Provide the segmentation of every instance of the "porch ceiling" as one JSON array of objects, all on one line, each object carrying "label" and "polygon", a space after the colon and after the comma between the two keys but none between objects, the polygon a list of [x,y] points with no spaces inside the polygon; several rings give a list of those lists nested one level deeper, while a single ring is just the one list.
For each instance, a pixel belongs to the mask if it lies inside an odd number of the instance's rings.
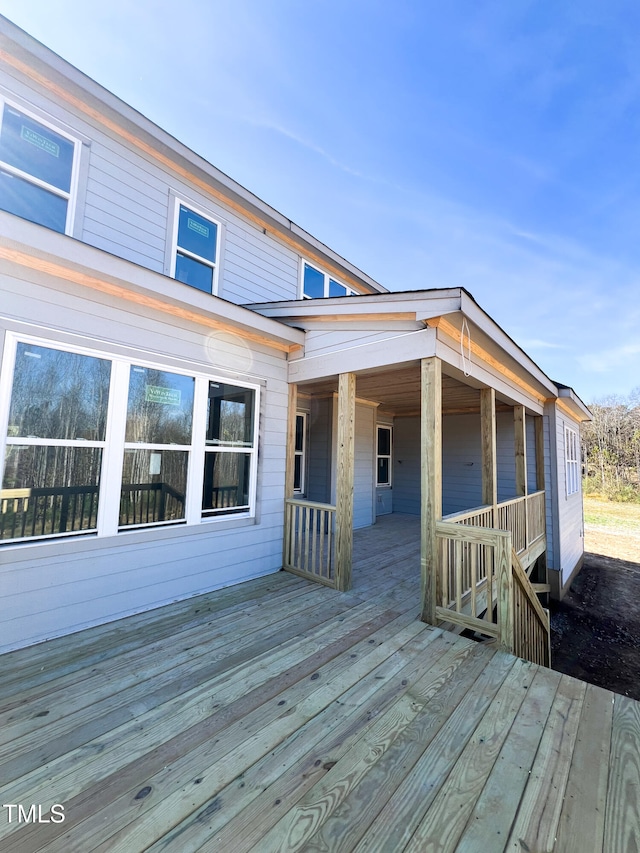
[{"label": "porch ceiling", "polygon": [[[356,396],[379,404],[380,410],[396,415],[419,414],[421,382],[419,362],[396,369],[382,368],[357,374],[356,387]],[[450,376],[442,375],[442,402],[443,414],[480,413],[480,390],[464,383]],[[327,396],[338,391],[338,377],[334,376],[322,381],[299,385],[299,392],[313,396]],[[497,400],[496,410],[506,410],[510,406]]]}]

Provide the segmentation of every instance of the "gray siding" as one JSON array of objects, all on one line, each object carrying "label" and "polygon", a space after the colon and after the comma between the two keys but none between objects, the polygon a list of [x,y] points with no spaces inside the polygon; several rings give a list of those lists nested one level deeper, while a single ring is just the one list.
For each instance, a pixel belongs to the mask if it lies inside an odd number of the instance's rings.
[{"label": "gray siding", "polygon": [[373,499],[374,495],[374,488],[375,452],[374,448],[375,428],[375,408],[371,406],[358,404],[356,408],[356,420],[354,482],[354,528],[370,526],[375,520]]},{"label": "gray siding", "polygon": [[497,466],[497,482],[498,502],[505,501],[516,497],[515,473],[514,421],[512,412],[499,412],[496,416],[496,444]]},{"label": "gray siding", "polygon": [[569,427],[580,434],[580,426],[561,411],[557,410],[556,427],[557,457],[557,480],[558,498],[560,565],[563,586],[568,581],[571,574],[582,557],[584,548],[583,501],[581,481],[577,493],[567,495],[566,483],[565,446],[565,426]]},{"label": "gray siding", "polygon": [[480,416],[473,414],[467,415],[451,415],[443,417],[443,515],[463,511],[479,506],[482,502],[482,471],[480,425]]},{"label": "gray siding", "polygon": [[27,81],[16,80],[0,68],[0,85],[7,90],[7,95],[24,109],[40,114],[69,132],[87,140],[82,147],[83,171],[74,235],[88,244],[160,273],[167,272],[167,234],[172,226],[173,208],[171,192],[200,208],[223,225],[222,261],[219,278],[218,295],[232,302],[245,303],[297,298],[299,258],[296,253],[231,208],[196,187],[150,155],[144,155],[99,123],[91,123],[84,114],[75,114]]},{"label": "gray siding", "polygon": [[416,515],[420,515],[421,494],[420,477],[421,464],[420,455],[420,417],[396,417],[394,423],[394,449],[393,472],[394,496],[394,511]]},{"label": "gray siding", "polygon": [[194,525],[131,531],[112,537],[83,536],[64,540],[4,546],[0,555],[0,619],[3,626],[0,651],[22,646],[243,580],[276,571],[281,567],[287,398],[286,355],[264,346],[239,339],[237,347],[228,341],[223,349],[210,348],[210,330],[178,317],[156,313],[148,308],[143,315],[109,296],[43,277],[38,285],[15,279],[0,273],[0,301],[6,314],[30,318],[28,327],[17,321],[3,321],[3,329],[36,335],[46,341],[66,342],[105,352],[150,358],[167,367],[189,368],[216,376],[217,369],[235,372],[240,364],[245,365],[245,378],[262,386],[256,519],[221,519]]},{"label": "gray siding", "polygon": [[333,402],[332,398],[311,399],[308,429],[309,434],[307,467],[308,473],[308,483],[307,496],[309,500],[325,503],[331,502],[331,475]]}]

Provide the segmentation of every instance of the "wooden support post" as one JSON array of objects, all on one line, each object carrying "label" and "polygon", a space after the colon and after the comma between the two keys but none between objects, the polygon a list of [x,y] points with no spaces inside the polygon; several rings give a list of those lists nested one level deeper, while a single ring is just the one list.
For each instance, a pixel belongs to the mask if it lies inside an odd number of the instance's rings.
[{"label": "wooden support post", "polygon": [[534,418],[535,432],[536,473],[536,487],[539,492],[545,489],[545,470],[544,447],[544,421],[542,416],[537,416]]},{"label": "wooden support post", "polygon": [[[285,473],[285,500],[294,496],[295,446],[297,403],[297,385],[290,384],[288,394],[287,433],[286,438]],[[291,555],[289,553],[293,515],[290,507],[285,502],[284,515],[283,558],[283,565],[289,565]]]},{"label": "wooden support post", "polygon": [[438,602],[439,578],[438,574],[440,570],[436,524],[442,517],[442,393],[441,360],[435,357],[421,359],[421,567],[422,597],[421,620],[436,625],[436,607]]},{"label": "wooden support post", "polygon": [[496,524],[495,509],[497,502],[497,462],[496,437],[495,388],[485,388],[480,391],[481,411],[481,442],[482,464],[482,504],[492,507],[492,524]]},{"label": "wooden support post", "polygon": [[494,550],[495,569],[497,588],[497,610],[500,646],[506,651],[513,653],[514,649],[514,595],[513,582],[511,533],[496,531],[496,546]]},{"label": "wooden support post", "polygon": [[515,474],[516,496],[521,497],[527,495],[526,444],[526,422],[524,406],[514,406],[514,439],[515,461]]},{"label": "wooden support post", "polygon": [[352,583],[353,503],[354,497],[355,429],[355,401],[356,377],[354,373],[339,374],[338,407],[337,440],[336,520],[336,539],[335,543],[336,565],[336,588],[341,591],[350,590]]}]

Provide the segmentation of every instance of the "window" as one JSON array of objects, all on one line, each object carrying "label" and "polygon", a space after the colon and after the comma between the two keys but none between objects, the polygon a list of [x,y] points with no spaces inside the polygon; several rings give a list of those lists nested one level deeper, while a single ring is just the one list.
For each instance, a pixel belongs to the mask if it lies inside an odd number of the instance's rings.
[{"label": "window", "polygon": [[217,260],[219,252],[219,224],[201,213],[176,200],[176,211],[174,253],[172,268],[172,274],[177,280],[208,293],[217,293]]},{"label": "window", "polygon": [[250,477],[255,451],[254,428],[254,392],[250,389],[224,383],[209,382],[203,496],[203,514],[208,515],[242,511],[250,508]]},{"label": "window", "polygon": [[307,417],[306,413],[296,413],[295,437],[294,458],[294,493],[304,493],[306,488],[306,443]]},{"label": "window", "polygon": [[580,445],[578,433],[569,427],[565,427],[565,451],[566,473],[566,490],[567,496],[577,493],[580,487]]},{"label": "window", "polygon": [[349,296],[353,295],[357,292],[335,280],[325,273],[306,262],[304,262],[303,269],[302,294],[303,298],[319,298],[339,296]]},{"label": "window", "polygon": [[378,486],[391,486],[391,462],[392,440],[392,432],[391,427],[377,426],[377,477],[376,482]]},{"label": "window", "polygon": [[254,514],[256,480],[258,388],[216,381],[208,376],[188,374],[90,352],[68,351],[37,341],[13,341],[9,335],[4,363],[14,363],[6,419],[7,429],[2,438],[4,463],[0,491],[0,541],[17,541],[90,533],[108,535],[135,528],[180,523],[193,524],[212,516]]},{"label": "window", "polygon": [[76,165],[78,142],[62,132],[39,120],[9,103],[5,102],[1,105],[2,110],[0,132],[0,209],[62,233],[71,233],[73,213],[73,198],[77,169]]}]

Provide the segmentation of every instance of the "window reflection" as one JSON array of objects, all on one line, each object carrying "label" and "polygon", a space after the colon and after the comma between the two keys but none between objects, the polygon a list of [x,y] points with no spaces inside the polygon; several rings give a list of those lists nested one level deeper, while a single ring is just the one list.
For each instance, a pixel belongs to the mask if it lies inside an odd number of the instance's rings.
[{"label": "window reflection", "polygon": [[105,434],[111,367],[110,362],[103,359],[21,343],[17,349],[8,428],[9,436],[35,437],[49,439],[103,441]]},{"label": "window reflection", "polygon": [[203,496],[203,509],[206,515],[208,511],[238,509],[246,509],[249,505],[249,491],[250,455],[245,453],[210,452],[205,455],[205,466]]},{"label": "window reflection", "polygon": [[131,369],[127,410],[126,441],[132,443],[189,445],[191,441],[194,392],[195,380],[191,377],[154,369],[133,365]]},{"label": "window reflection", "polygon": [[120,526],[136,525],[181,520],[185,518],[185,502],[188,462],[188,452],[144,449],[126,449],[124,457],[120,509]]},{"label": "window reflection", "polygon": [[254,394],[252,390],[223,383],[217,383],[209,382],[209,391],[207,431],[206,440],[208,445],[229,446],[253,446],[253,406]]}]

